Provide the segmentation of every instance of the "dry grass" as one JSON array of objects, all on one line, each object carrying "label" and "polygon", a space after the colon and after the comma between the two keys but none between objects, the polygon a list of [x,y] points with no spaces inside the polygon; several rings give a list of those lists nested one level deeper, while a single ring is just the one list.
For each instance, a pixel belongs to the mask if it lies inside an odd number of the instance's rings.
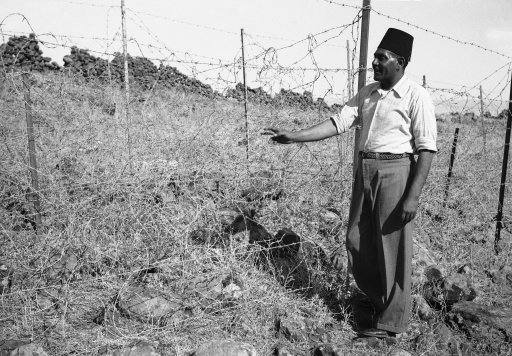
[{"label": "dry grass", "polygon": [[[280,146],[270,144],[267,136],[259,135],[263,127],[274,125],[301,128],[325,118],[324,114],[290,109],[249,106],[249,163],[245,158],[243,106],[227,100],[212,101],[198,96],[159,90],[132,93],[131,120],[126,122],[119,89],[75,78],[37,75],[31,94],[36,115],[37,153],[43,211],[44,232],[38,237],[26,222],[22,211],[31,209],[26,196],[30,185],[27,171],[25,118],[20,81],[16,76],[10,78],[2,93],[0,178],[2,182],[0,218],[2,230],[0,259],[16,270],[12,290],[0,297],[0,333],[5,339],[30,337],[52,354],[91,354],[103,349],[145,341],[157,346],[162,352],[183,354],[212,339],[232,339],[251,343],[265,356],[280,342],[304,353],[318,342],[330,340],[350,353],[381,353],[392,349],[372,350],[350,343],[352,332],[342,303],[332,298],[346,296],[343,271],[337,274],[318,258],[318,250],[330,254],[344,238],[322,233],[321,211],[334,207],[342,213],[342,225],[346,223],[350,193],[352,137],[348,136],[313,144]],[[469,263],[481,302],[492,304],[506,303],[484,272],[510,263],[509,230],[502,231],[506,251],[496,258],[492,251],[503,142],[504,122],[488,120],[487,149],[483,152],[480,123],[462,123],[458,150],[447,208],[441,209],[454,123],[439,122],[439,153],[424,191],[421,210],[417,219],[415,272],[418,276],[425,265],[435,263],[448,272]],[[288,288],[283,287],[282,271],[261,267],[260,248],[248,245],[246,239],[234,238],[222,244],[201,244],[191,238],[191,232],[200,229],[220,233],[223,208],[245,210],[256,208],[241,197],[242,190],[252,187],[262,191],[284,190],[283,198],[258,205],[255,219],[272,234],[288,226],[304,239],[301,255],[308,268],[302,281],[288,280]],[[92,321],[104,308],[108,311],[116,294],[132,284],[140,271],[157,266],[161,272],[143,280],[144,285],[170,293],[177,293],[190,304],[188,313],[173,318],[164,325],[152,325],[125,318],[114,318],[101,326]],[[436,354],[446,352],[436,346],[434,327],[414,318],[411,330],[397,345],[420,354]],[[324,338],[291,342],[276,335],[275,320],[281,316],[303,323],[307,321],[325,329]],[[210,298],[207,285],[229,275],[242,283],[242,298],[229,302]],[[418,333],[429,335],[422,344],[413,342]],[[508,193],[504,213],[510,217]],[[117,109],[114,115],[107,113],[114,103]]]}]

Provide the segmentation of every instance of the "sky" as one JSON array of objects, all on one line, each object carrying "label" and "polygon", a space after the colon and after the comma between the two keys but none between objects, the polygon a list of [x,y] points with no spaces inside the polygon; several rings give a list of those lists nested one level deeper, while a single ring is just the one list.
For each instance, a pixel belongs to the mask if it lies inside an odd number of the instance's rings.
[{"label": "sky", "polygon": [[[161,61],[203,81],[222,91],[242,81],[240,30],[244,28],[244,52],[247,63],[247,78],[249,87],[262,87],[273,94],[284,88],[300,92],[307,90],[331,103],[344,101],[348,97],[347,80],[347,39],[351,50],[358,47],[359,24],[351,24],[357,16],[363,0],[257,0],[186,0],[125,0],[128,47],[129,54],[151,58],[156,64]],[[415,37],[412,59],[405,73],[420,84],[424,75],[439,111],[480,111],[478,97],[480,83],[483,89],[485,108],[494,113],[504,108],[509,95],[510,65],[512,58],[512,0],[371,0],[369,44],[369,67],[373,53],[387,28],[396,26]],[[4,0],[0,9],[1,28],[5,41],[9,35],[35,32],[42,41],[53,43],[42,47],[45,54],[60,63],[72,44],[88,49],[95,55],[105,57],[109,54],[122,51],[121,32],[120,0]],[[445,38],[441,35],[499,52],[505,56]],[[358,54],[353,53],[353,65],[358,66]],[[469,96],[459,94],[468,90]],[[401,22],[388,17],[400,18]]]}]

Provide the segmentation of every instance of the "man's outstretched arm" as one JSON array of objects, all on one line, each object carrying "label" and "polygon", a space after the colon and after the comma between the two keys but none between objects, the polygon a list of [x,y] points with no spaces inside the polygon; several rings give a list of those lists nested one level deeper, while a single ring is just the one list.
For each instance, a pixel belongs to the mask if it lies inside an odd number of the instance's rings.
[{"label": "man's outstretched arm", "polygon": [[305,129],[297,131],[292,131],[276,128],[265,128],[263,134],[269,134],[274,135],[270,138],[274,141],[282,144],[286,144],[298,142],[309,142],[322,140],[333,136],[337,134],[337,129],[332,119],[328,119],[320,123]]}]

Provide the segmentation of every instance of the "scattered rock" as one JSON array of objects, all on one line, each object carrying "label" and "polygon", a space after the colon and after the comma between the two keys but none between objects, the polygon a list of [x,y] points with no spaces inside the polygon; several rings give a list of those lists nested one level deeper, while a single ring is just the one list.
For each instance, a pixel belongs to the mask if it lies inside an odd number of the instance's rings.
[{"label": "scattered rock", "polygon": [[222,294],[224,298],[225,299],[234,301],[240,299],[242,296],[242,288],[236,282],[232,281],[231,280],[222,290]]},{"label": "scattered rock", "polygon": [[0,355],[19,356],[48,356],[48,354],[44,351],[42,347],[37,345],[33,343],[26,342],[21,340],[8,340],[4,341],[0,341]]},{"label": "scattered rock", "polygon": [[458,268],[457,272],[461,274],[470,274],[472,271],[472,269],[470,265],[468,264],[463,264]]},{"label": "scattered rock", "polygon": [[249,345],[249,344],[231,341],[215,341],[202,346],[197,350],[193,352],[191,356],[257,356],[257,353],[253,346]]},{"label": "scattered rock", "polygon": [[154,276],[159,273],[163,272],[162,268],[158,266],[149,266],[149,267],[139,270],[133,278],[137,281],[142,283],[147,282],[150,277]]},{"label": "scattered rock", "polygon": [[11,268],[6,264],[2,262],[0,262],[0,295],[2,294],[9,293],[10,290],[12,285],[13,280],[14,270]]},{"label": "scattered rock", "polygon": [[116,308],[114,303],[109,303],[100,310],[97,315],[93,318],[93,322],[99,325],[108,326],[112,325],[119,326],[123,324],[126,319],[123,318],[119,310]]},{"label": "scattered rock", "polygon": [[247,215],[245,214],[241,214],[235,218],[232,224],[231,224],[224,229],[225,233],[232,235],[245,231],[249,231],[249,242],[258,244],[265,248],[269,247],[273,240],[272,235],[260,224],[255,221],[252,216],[254,212],[252,212]]},{"label": "scattered rock", "polygon": [[123,316],[144,322],[159,325],[165,325],[166,319],[178,311],[184,309],[180,299],[166,295],[148,288],[138,287],[129,287],[119,292],[117,297],[116,306]]},{"label": "scattered rock", "polygon": [[265,186],[258,188],[252,186],[242,190],[240,195],[246,202],[255,204],[255,208],[262,205],[259,205],[266,201],[276,201],[280,199],[284,195],[284,191],[281,189],[277,189],[272,186]]},{"label": "scattered rock", "polygon": [[11,351],[12,351],[24,345],[30,344],[30,340],[26,339],[25,340],[17,339],[10,339],[6,340],[0,340],[0,355],[10,355]]},{"label": "scattered rock", "polygon": [[503,287],[510,288],[508,289],[512,288],[512,267],[507,265],[505,265],[499,269],[488,272],[493,282],[494,283],[498,284]]},{"label": "scattered rock", "polygon": [[78,255],[74,252],[70,250],[64,251],[56,251],[50,258],[48,262],[48,266],[49,266],[46,270],[47,277],[52,280],[67,281],[74,279],[78,274]]},{"label": "scattered rock", "polygon": [[[285,315],[276,316],[275,323],[276,337],[281,337],[294,343],[297,342],[301,342],[312,341],[318,343],[323,343],[328,341],[325,338],[327,332],[322,320],[314,320],[307,316],[301,317]],[[307,312],[308,316],[309,312]]]},{"label": "scattered rock", "polygon": [[245,230],[237,233],[233,235],[230,235],[229,242],[230,240],[230,244],[234,244],[238,248],[246,249],[248,247],[249,241],[249,232]]},{"label": "scattered rock", "polygon": [[457,302],[462,301],[472,301],[477,296],[476,291],[473,286],[468,275],[455,274],[455,275],[449,276],[444,280],[444,300],[447,305],[451,305]]},{"label": "scattered rock", "polygon": [[448,323],[464,332],[472,341],[476,345],[478,350],[493,353],[503,352],[503,350],[507,350],[512,351],[512,308],[500,308],[484,305],[469,301],[462,301],[453,305],[451,310],[447,317]]},{"label": "scattered rock", "polygon": [[299,236],[289,228],[285,228],[278,231],[274,238],[271,244],[272,252],[274,256],[283,258],[288,257],[294,257],[298,254],[300,247],[301,240]]},{"label": "scattered rock", "polygon": [[334,238],[338,237],[341,231],[342,227],[341,215],[337,210],[333,209],[326,209],[320,212],[319,221],[320,226],[319,227],[319,233],[323,236],[328,238],[333,236]]},{"label": "scattered rock", "polygon": [[222,227],[226,227],[232,225],[236,218],[240,215],[240,211],[238,211],[233,209],[229,209],[225,208],[227,209],[222,209],[217,212],[217,215],[220,223]]},{"label": "scattered rock", "polygon": [[311,355],[314,356],[340,356],[346,354],[340,350],[339,349],[332,346],[332,345],[325,344],[317,346],[312,350]]},{"label": "scattered rock", "polygon": [[280,316],[276,321],[277,336],[280,336],[292,342],[304,342],[308,340],[308,331],[306,325],[303,320],[289,317],[287,316]]},{"label": "scattered rock", "polygon": [[190,233],[190,239],[196,242],[201,244],[214,245],[222,241],[222,237],[217,230],[213,230],[208,228],[197,228]]},{"label": "scattered rock", "polygon": [[153,346],[149,345],[137,345],[132,347],[127,347],[120,349],[111,351],[104,354],[106,356],[160,356],[160,353],[157,352]]},{"label": "scattered rock", "polygon": [[335,209],[330,208],[332,209],[326,209],[321,211],[320,214],[320,221],[323,223],[332,224],[336,224],[341,222],[341,214]]},{"label": "scattered rock", "polygon": [[476,291],[471,283],[470,276],[466,274],[456,274],[446,277],[443,276],[440,270],[437,267],[431,266],[426,268],[425,273],[426,281],[423,285],[423,295],[428,303],[436,309],[448,309],[455,303],[462,301],[472,301],[476,296]]},{"label": "scattered rock", "polygon": [[430,320],[435,316],[435,312],[434,311],[429,305],[423,296],[417,294],[412,296],[414,305],[414,309],[420,318],[421,319],[426,321]]},{"label": "scattered rock", "polygon": [[256,222],[252,221],[249,226],[250,226],[249,242],[252,243],[256,243],[265,248],[269,248],[273,240],[272,236],[263,226]]},{"label": "scattered rock", "polygon": [[300,353],[292,352],[286,347],[284,346],[276,346],[274,349],[272,356],[295,356],[299,354]]},{"label": "scattered rock", "polygon": [[405,350],[398,348],[396,349],[394,349],[387,354],[389,356],[412,356],[412,354]]},{"label": "scattered rock", "polygon": [[437,325],[436,325],[434,329],[434,334],[436,335],[437,347],[442,350],[445,350],[449,348],[451,343],[452,345],[454,340],[454,339],[452,331],[444,324],[442,323]]},{"label": "scattered rock", "polygon": [[49,295],[44,295],[41,293],[37,293],[35,297],[35,301],[38,308],[44,312],[48,312],[56,309],[57,306],[56,299],[52,296],[47,293]]}]

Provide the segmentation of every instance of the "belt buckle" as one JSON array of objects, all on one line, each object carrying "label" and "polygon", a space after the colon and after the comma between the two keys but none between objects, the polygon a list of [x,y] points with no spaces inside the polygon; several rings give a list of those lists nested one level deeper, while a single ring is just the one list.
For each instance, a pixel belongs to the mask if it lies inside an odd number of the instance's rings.
[{"label": "belt buckle", "polygon": [[380,153],[378,152],[373,153],[375,154],[375,159],[378,160],[380,159]]}]

